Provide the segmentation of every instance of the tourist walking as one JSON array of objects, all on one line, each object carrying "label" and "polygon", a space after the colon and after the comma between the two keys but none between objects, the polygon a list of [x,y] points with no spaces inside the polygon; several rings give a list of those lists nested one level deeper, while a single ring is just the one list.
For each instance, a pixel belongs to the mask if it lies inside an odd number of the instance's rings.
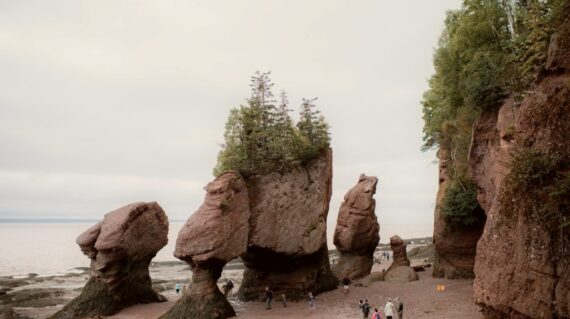
[{"label": "tourist walking", "polygon": [[394,304],[392,303],[391,299],[388,299],[388,301],[385,306],[384,312],[386,316],[386,319],[393,319],[394,314],[395,310]]},{"label": "tourist walking", "polygon": [[177,294],[179,294],[181,289],[181,285],[180,283],[176,283],[175,286],[176,295]]},{"label": "tourist walking", "polygon": [[266,305],[266,309],[271,309],[271,304],[273,297],[273,293],[270,287],[266,287],[265,293]]},{"label": "tourist walking", "polygon": [[401,319],[403,319],[403,303],[398,296],[397,298],[396,296],[395,301],[395,306],[398,314],[398,318]]},{"label": "tourist walking", "polygon": [[284,307],[287,307],[287,301],[286,296],[285,294],[281,294],[281,300],[283,304]]},{"label": "tourist walking", "polygon": [[379,308],[375,308],[374,311],[374,313],[372,315],[372,319],[382,319],[381,314],[378,309]]},{"label": "tourist walking", "polygon": [[342,280],[342,284],[344,289],[345,294],[348,294],[349,292],[350,279],[349,278],[346,274]]},{"label": "tourist walking", "polygon": [[315,305],[316,301],[314,296],[313,296],[312,292],[309,292],[308,296],[308,300],[310,308],[311,311],[315,310]]},{"label": "tourist walking", "polygon": [[367,299],[366,298],[362,306],[363,318],[366,319],[367,319],[371,308]]}]

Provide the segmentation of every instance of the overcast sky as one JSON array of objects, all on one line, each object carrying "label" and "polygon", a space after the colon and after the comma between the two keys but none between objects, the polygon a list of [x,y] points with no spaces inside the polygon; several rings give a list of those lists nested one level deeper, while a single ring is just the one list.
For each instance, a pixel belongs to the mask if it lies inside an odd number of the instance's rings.
[{"label": "overcast sky", "polygon": [[329,216],[329,236],[333,232],[342,196],[355,184],[360,173],[378,176],[377,212],[381,227],[381,242],[396,233],[404,237],[432,235],[434,201],[437,188],[437,169],[434,152],[421,153],[422,124],[420,99],[432,72],[432,54],[442,29],[446,10],[459,8],[460,0],[372,1],[295,1],[291,0],[227,1],[22,1],[0,0],[0,218],[26,217],[101,218],[104,213],[133,201],[159,201],[171,219],[185,219],[198,208],[204,197],[203,186],[211,180],[229,108],[239,106],[249,94],[249,78],[256,70],[271,71],[276,90],[285,89],[296,112],[302,97],[318,97],[318,106],[331,125],[334,160],[334,189]]}]

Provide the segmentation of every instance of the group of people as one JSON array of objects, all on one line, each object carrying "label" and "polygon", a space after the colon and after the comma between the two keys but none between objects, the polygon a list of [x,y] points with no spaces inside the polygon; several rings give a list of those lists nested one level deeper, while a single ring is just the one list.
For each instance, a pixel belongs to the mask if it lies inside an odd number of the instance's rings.
[{"label": "group of people", "polygon": [[[395,314],[398,313],[398,319],[403,319],[403,302],[397,296],[392,303],[390,297],[387,301],[385,306],[379,310],[378,308],[374,308],[374,312],[372,314],[371,319],[391,319],[395,319]],[[368,319],[372,308],[369,303],[367,299],[363,300],[359,300],[359,304],[358,306],[362,312],[364,319]],[[382,316],[382,311],[386,317],[384,318]]]},{"label": "group of people", "polygon": [[[374,308],[370,319],[396,319],[395,314],[397,314],[399,319],[403,319],[403,314],[404,304],[397,296],[393,301],[390,297],[384,306],[385,307]],[[358,306],[362,313],[364,319],[368,319],[372,309],[372,308],[368,299],[360,300]],[[266,309],[271,309],[274,296],[272,288],[267,286],[265,290],[265,294],[264,296],[266,304]],[[226,298],[230,293],[234,286],[233,281],[229,280],[221,287]],[[307,296],[308,300],[309,308],[312,311],[316,309],[316,298],[310,291]],[[345,276],[341,281],[345,294],[349,293],[350,280],[348,276]],[[285,294],[281,294],[281,300],[283,307],[287,307],[287,299]],[[180,293],[180,285],[176,284],[176,292]]]}]

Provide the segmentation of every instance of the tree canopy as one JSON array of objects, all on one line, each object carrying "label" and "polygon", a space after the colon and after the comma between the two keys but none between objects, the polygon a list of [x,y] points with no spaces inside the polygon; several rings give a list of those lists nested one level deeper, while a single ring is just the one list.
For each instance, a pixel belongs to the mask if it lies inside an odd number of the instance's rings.
[{"label": "tree canopy", "polygon": [[300,107],[299,120],[295,125],[290,115],[289,101],[285,91],[281,91],[278,102],[273,96],[273,84],[270,78],[270,72],[262,73],[258,71],[251,78],[251,96],[246,100],[246,104],[239,107],[231,109],[226,123],[224,137],[225,141],[218,156],[218,161],[213,173],[217,177],[226,170],[236,170],[246,176],[254,174],[260,174],[287,169],[294,165],[302,164],[316,157],[324,149],[329,147],[330,143],[329,126],[315,104],[316,98],[310,99],[303,99]]}]

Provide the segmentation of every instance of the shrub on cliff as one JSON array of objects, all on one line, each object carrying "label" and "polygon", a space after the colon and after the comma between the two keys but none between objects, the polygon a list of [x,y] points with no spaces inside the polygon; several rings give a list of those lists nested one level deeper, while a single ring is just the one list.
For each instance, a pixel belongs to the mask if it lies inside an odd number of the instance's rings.
[{"label": "shrub on cliff", "polygon": [[457,226],[458,225],[469,226],[478,223],[481,209],[477,201],[477,193],[475,184],[469,181],[462,181],[460,179],[453,181],[447,189],[443,202],[442,212],[449,224]]},{"label": "shrub on cliff", "polygon": [[303,99],[300,109],[300,120],[295,126],[290,116],[289,102],[285,92],[281,92],[279,105],[275,99],[272,90],[273,84],[269,77],[269,72],[264,73],[256,72],[251,79],[252,94],[245,105],[231,109],[225,128],[224,137],[225,141],[218,156],[218,161],[213,173],[216,177],[228,170],[235,170],[246,176],[254,174],[259,174],[286,169],[292,166],[309,161],[330,145],[330,138],[329,127],[324,118],[316,108],[315,99]]},{"label": "shrub on cliff", "polygon": [[[511,170],[506,179],[507,191],[508,198],[514,198],[515,201],[521,201],[528,202],[531,209],[531,214],[545,225],[551,228],[554,227],[567,228],[570,224],[570,160],[556,153],[547,153],[531,148],[523,147],[515,152],[513,159],[510,165]],[[508,205],[511,203],[504,203]]]}]

